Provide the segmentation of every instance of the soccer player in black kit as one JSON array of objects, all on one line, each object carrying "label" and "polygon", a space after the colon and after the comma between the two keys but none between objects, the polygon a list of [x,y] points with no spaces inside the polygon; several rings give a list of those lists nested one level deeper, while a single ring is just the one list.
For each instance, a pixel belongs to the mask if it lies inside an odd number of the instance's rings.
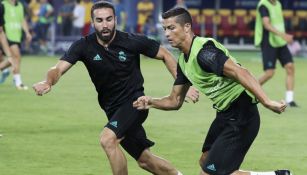
[{"label": "soccer player in black kit", "polygon": [[[107,155],[114,175],[128,175],[127,161],[119,146],[119,144],[135,159],[140,167],[154,174],[163,175],[180,175],[181,173],[165,160],[152,154],[148,149],[155,144],[147,138],[142,123],[147,119],[148,111],[139,111],[132,106],[133,101],[144,94],[143,79],[140,69],[140,54],[153,58],[163,60],[166,66],[175,78],[177,64],[172,55],[166,49],[162,47],[156,42],[144,36],[130,34],[115,30],[116,26],[116,19],[113,5],[104,1],[99,1],[93,5],[91,11],[92,19],[92,23],[95,29],[95,33],[89,35],[73,43],[69,49],[56,65],[48,71],[46,80],[32,85],[37,95],[42,95],[50,91],[52,85],[55,85],[62,75],[67,71],[78,61],[82,61],[85,65],[98,94],[98,100],[101,107],[106,113],[109,121],[104,128],[101,134],[100,143]],[[195,103],[198,99],[198,91],[192,88],[188,97]]]}]

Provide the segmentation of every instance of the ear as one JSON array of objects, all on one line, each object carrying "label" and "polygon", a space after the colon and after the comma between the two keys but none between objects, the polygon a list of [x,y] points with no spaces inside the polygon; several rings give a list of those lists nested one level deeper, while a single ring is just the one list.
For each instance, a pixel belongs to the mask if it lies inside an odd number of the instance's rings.
[{"label": "ear", "polygon": [[91,27],[94,28],[94,22],[92,18],[91,21]]},{"label": "ear", "polygon": [[184,26],[184,29],[185,33],[189,33],[191,30],[191,24],[190,23],[186,23]]}]

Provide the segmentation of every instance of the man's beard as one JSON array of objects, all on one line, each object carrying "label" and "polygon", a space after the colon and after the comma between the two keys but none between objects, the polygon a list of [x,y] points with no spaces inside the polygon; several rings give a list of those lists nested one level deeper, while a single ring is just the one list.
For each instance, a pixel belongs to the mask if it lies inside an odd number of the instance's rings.
[{"label": "man's beard", "polygon": [[[95,30],[96,34],[100,40],[106,43],[107,43],[111,40],[114,35],[115,31],[115,25],[112,30],[107,29],[103,29],[103,30],[99,32],[95,27]],[[102,32],[105,32],[103,31],[107,31],[111,34],[110,35],[104,36],[103,37]]]}]

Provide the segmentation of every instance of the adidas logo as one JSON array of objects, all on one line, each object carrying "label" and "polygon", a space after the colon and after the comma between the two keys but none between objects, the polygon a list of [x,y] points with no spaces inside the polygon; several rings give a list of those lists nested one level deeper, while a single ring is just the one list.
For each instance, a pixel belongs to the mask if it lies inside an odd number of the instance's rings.
[{"label": "adidas logo", "polygon": [[214,165],[215,164],[210,164],[212,165],[208,165],[207,168],[208,169],[212,171],[216,171],[216,169]]},{"label": "adidas logo", "polygon": [[98,53],[93,59],[93,60],[98,61],[102,60],[102,59]]},{"label": "adidas logo", "polygon": [[109,123],[111,124],[109,125],[115,126],[113,127],[117,128],[117,121],[113,121]]}]

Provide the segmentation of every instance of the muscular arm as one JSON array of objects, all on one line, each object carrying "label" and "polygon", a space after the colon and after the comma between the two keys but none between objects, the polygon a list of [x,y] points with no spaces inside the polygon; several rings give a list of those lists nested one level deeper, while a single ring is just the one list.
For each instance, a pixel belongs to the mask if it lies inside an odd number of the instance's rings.
[{"label": "muscular arm", "polygon": [[33,85],[33,89],[34,89],[37,95],[41,96],[46,93],[47,93],[51,90],[51,86],[55,85],[63,74],[67,71],[72,67],[72,64],[68,62],[60,60],[54,67],[51,67],[47,73],[46,79]]},{"label": "muscular arm", "polygon": [[260,102],[262,104],[267,108],[268,108],[277,113],[279,113],[283,112],[286,107],[285,103],[281,101],[281,103],[270,100],[256,79],[247,69],[243,68],[236,64],[230,59],[229,59],[225,62],[223,70],[224,75],[228,77],[236,80],[244,87],[249,91],[255,95],[256,97]]},{"label": "muscular arm", "polygon": [[157,54],[156,58],[162,60],[166,66],[168,70],[172,75],[175,79],[176,77],[176,73],[177,63],[174,58],[172,54],[166,49],[165,48],[160,46],[159,50]]},{"label": "muscular arm", "polygon": [[270,32],[271,32],[281,37],[288,43],[294,42],[293,41],[293,36],[286,33],[282,32],[278,30],[272,25],[268,16],[264,16],[266,17],[262,17],[262,21],[264,28]]},{"label": "muscular arm", "polygon": [[32,37],[30,33],[28,24],[25,18],[24,19],[22,23],[22,27],[26,35],[26,39],[29,41],[31,41]]},{"label": "muscular arm", "polygon": [[[158,53],[156,57],[158,59],[163,60],[163,61],[166,66],[168,70],[176,80],[177,74],[177,62],[176,62],[174,57],[168,50],[163,47],[160,46]],[[186,97],[190,99],[193,103],[197,102],[199,98],[199,91],[195,88],[191,86],[186,95]],[[186,101],[188,102],[187,99]]]},{"label": "muscular arm", "polygon": [[153,108],[164,110],[178,110],[182,105],[184,101],[185,97],[186,94],[190,86],[189,84],[185,84],[183,85],[174,85],[171,94],[168,96],[167,96],[160,98],[154,98],[147,96],[143,96],[138,98],[133,104],[134,107],[140,110],[146,109]]}]

